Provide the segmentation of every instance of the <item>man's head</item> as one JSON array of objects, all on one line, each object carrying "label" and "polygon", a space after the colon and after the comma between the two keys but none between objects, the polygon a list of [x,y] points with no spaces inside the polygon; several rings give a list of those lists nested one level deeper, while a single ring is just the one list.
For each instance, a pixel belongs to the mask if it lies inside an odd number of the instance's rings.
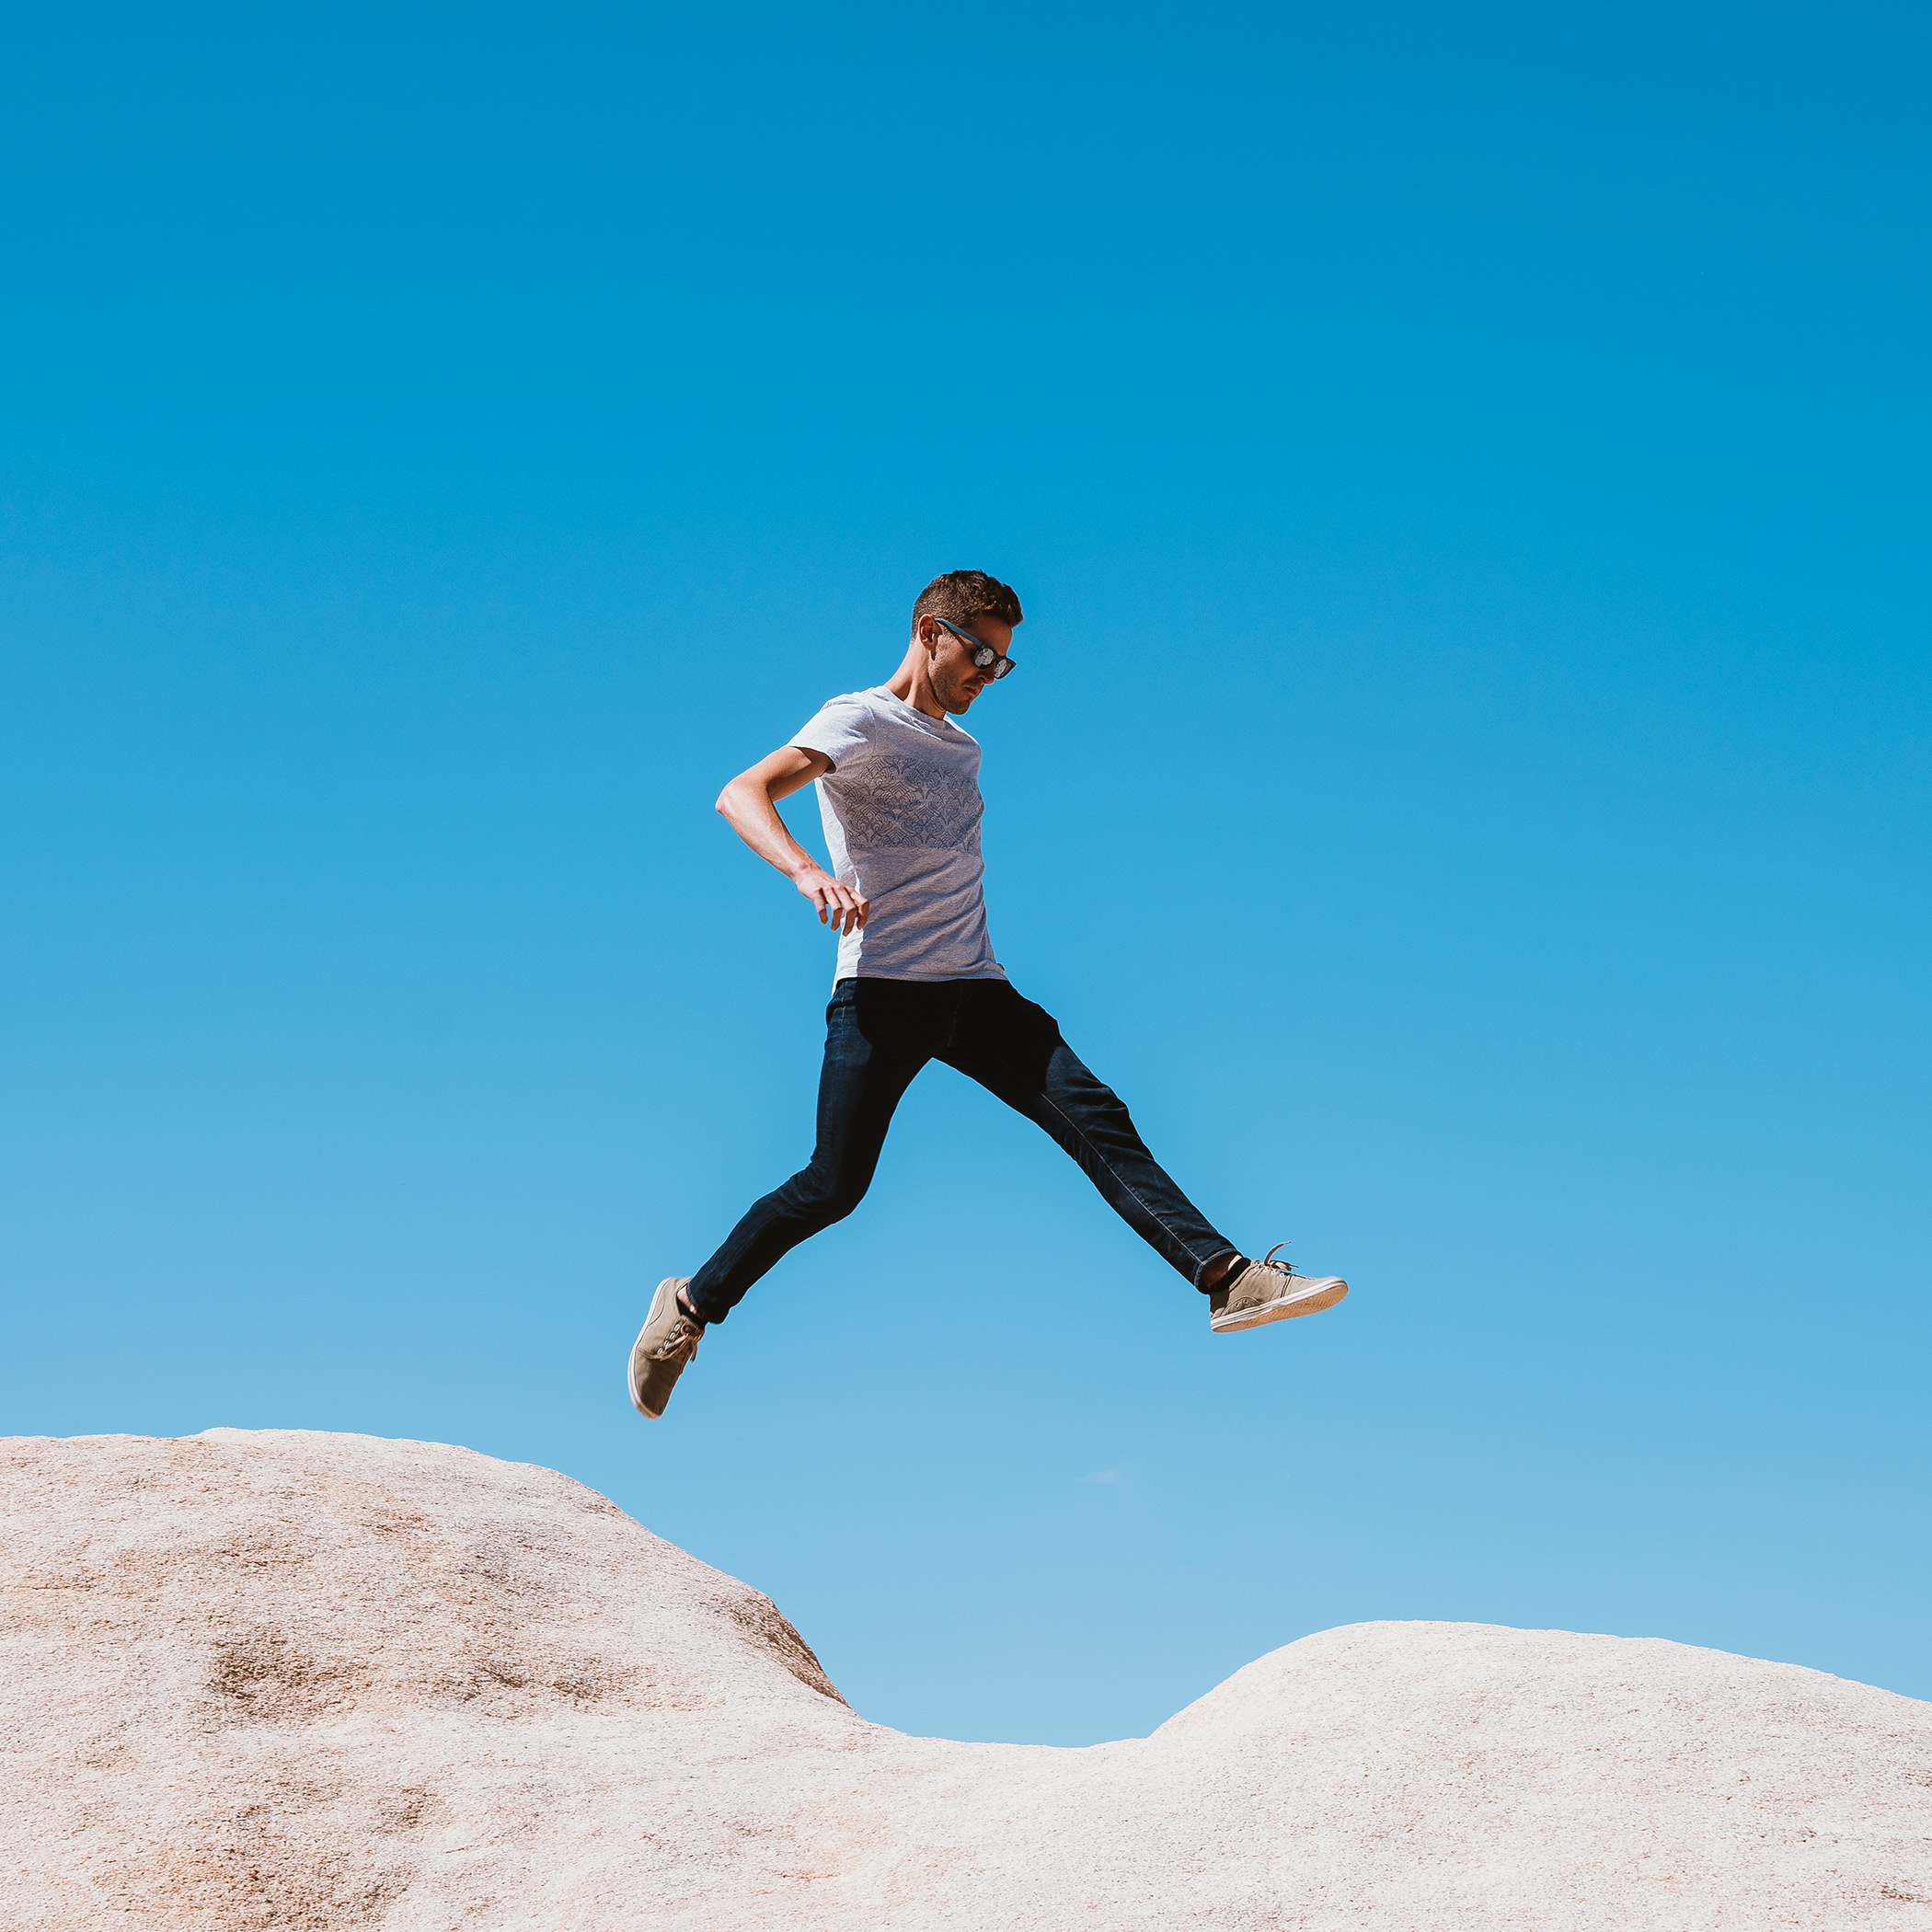
[{"label": "man's head", "polygon": [[1014,629],[1024,619],[1018,598],[1011,588],[981,570],[956,570],[937,576],[918,594],[913,609],[913,641],[927,657],[927,675],[933,694],[950,714],[962,715],[1000,667],[975,665],[976,646],[989,647],[997,659],[1006,656]]}]

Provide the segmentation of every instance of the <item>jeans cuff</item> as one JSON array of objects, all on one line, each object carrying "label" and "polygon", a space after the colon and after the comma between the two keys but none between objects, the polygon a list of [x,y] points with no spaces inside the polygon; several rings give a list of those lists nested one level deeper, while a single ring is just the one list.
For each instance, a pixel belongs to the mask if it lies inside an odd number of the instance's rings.
[{"label": "jeans cuff", "polygon": [[1191,1278],[1191,1282],[1197,1292],[1206,1294],[1212,1292],[1202,1285],[1202,1278],[1214,1264],[1225,1257],[1238,1257],[1241,1251],[1231,1245],[1225,1245],[1214,1250],[1198,1265]]}]

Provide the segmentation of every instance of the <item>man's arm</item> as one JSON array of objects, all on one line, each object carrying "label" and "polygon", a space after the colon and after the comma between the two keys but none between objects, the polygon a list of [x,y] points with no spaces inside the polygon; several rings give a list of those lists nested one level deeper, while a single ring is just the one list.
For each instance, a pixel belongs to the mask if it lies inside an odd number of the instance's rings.
[{"label": "man's arm", "polygon": [[776,803],[834,768],[830,760],[820,753],[794,746],[779,749],[726,785],[715,807],[754,852],[788,877],[815,906],[822,923],[845,934],[865,926],[869,902],[829,874],[793,839],[776,809]]}]

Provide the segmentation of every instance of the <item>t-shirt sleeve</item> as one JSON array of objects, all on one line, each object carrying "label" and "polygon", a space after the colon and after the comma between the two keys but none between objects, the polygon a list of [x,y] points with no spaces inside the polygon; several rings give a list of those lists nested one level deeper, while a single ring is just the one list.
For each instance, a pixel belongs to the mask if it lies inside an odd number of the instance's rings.
[{"label": "t-shirt sleeve", "polygon": [[789,741],[795,746],[821,753],[842,773],[863,756],[870,742],[868,708],[859,696],[848,695],[832,698]]}]

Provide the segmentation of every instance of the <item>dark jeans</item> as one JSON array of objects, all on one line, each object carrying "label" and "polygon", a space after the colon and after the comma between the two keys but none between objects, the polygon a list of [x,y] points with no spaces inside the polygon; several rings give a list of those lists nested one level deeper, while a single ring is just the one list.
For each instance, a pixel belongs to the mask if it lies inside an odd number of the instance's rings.
[{"label": "dark jeans", "polygon": [[827,1011],[828,1029],[818,1101],[817,1144],[810,1165],[751,1207],[722,1246],[690,1281],[689,1298],[706,1322],[722,1320],[750,1288],[792,1247],[854,1211],[870,1183],[893,1111],[912,1079],[931,1058],[956,1068],[1045,1129],[1079,1164],[1114,1210],[1166,1259],[1196,1285],[1206,1264],[1235,1251],[1154,1160],[1121,1102],[1066,1046],[1052,1018],[1002,979],[914,982],[858,978],[839,982]]}]

